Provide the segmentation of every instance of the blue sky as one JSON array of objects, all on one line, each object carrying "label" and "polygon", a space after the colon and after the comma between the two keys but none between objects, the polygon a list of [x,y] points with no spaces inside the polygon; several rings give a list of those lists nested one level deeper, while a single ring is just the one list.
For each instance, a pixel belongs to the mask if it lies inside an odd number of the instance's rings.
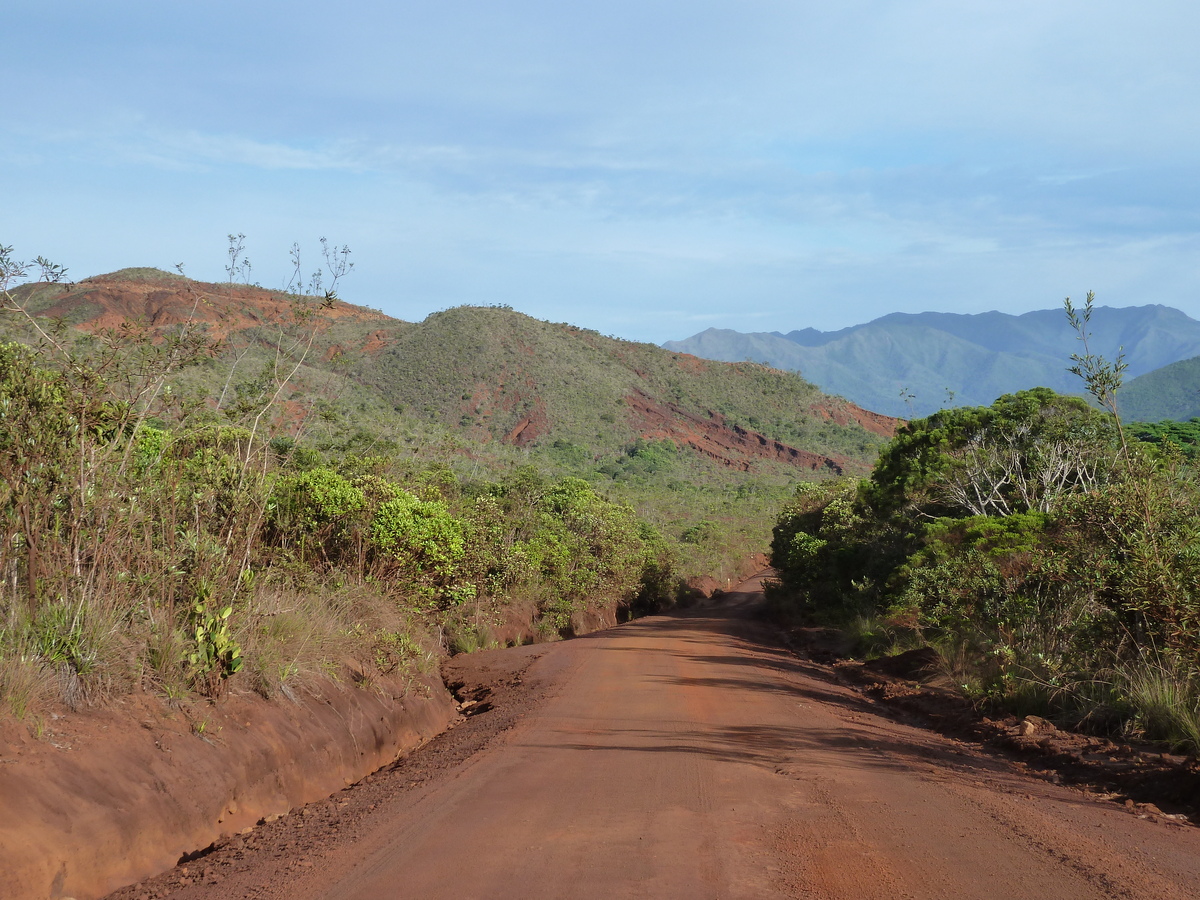
[{"label": "blue sky", "polygon": [[356,269],[342,287],[344,298],[411,320],[459,303],[505,303],[533,315],[639,340],[679,339],[710,326],[748,331],[843,327],[893,311],[1026,311],[1094,291],[1105,306],[1165,303],[1200,318],[1200,53],[1200,6],[1178,2],[872,2],[608,0],[604,3],[453,0],[435,2],[72,2],[5,0],[0,77],[8,89],[0,130],[0,243],[63,263],[75,278],[128,266],[184,264],[192,277],[220,280],[228,233],[244,232],[255,281],[280,288],[288,276],[288,247],[299,241],[311,268],[322,236],[351,247]]}]

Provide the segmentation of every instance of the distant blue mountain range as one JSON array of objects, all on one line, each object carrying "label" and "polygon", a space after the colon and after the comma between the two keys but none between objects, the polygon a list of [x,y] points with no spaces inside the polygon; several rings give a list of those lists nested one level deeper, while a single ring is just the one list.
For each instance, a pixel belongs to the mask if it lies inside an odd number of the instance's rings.
[{"label": "distant blue mountain range", "polygon": [[[867,409],[899,417],[923,416],[946,406],[989,404],[1002,394],[1042,385],[1067,393],[1083,393],[1082,382],[1068,371],[1071,355],[1083,351],[1061,308],[1014,315],[998,312],[967,315],[950,313],[891,314],[864,324],[829,332],[806,328],[785,333],[743,333],[726,329],[710,329],[683,340],[665,342],[664,348],[715,360],[732,361],[749,360],[798,372],[827,392],[838,394]],[[1089,326],[1091,352],[1113,359],[1123,347],[1128,367],[1127,380],[1200,355],[1200,323],[1177,309],[1159,305],[1121,308],[1096,307]],[[1130,387],[1130,401],[1154,392]],[[1143,418],[1137,409],[1127,409],[1128,418]],[[1181,410],[1171,417],[1186,418],[1193,413]]]}]

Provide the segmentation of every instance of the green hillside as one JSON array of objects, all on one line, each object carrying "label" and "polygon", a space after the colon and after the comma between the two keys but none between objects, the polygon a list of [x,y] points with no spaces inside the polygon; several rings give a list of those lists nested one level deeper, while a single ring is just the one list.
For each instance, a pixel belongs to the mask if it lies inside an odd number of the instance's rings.
[{"label": "green hillside", "polygon": [[[720,364],[666,351],[654,345],[619,340],[573,326],[539,321],[505,308],[461,307],[433,314],[423,322],[399,329],[394,342],[376,357],[361,362],[361,378],[398,404],[481,441],[507,441],[522,446],[548,446],[566,441],[584,446],[590,454],[614,450],[638,438],[701,430],[705,422],[743,428],[814,454],[853,461],[868,460],[879,443],[878,436],[853,423],[838,425],[829,414],[848,415],[848,404],[826,395],[799,376],[752,364]],[[699,417],[699,423],[681,417]]]},{"label": "green hillside", "polygon": [[[443,466],[462,482],[506,477],[526,465],[549,477],[577,476],[632,507],[676,544],[685,569],[695,575],[731,572],[745,555],[765,548],[774,507],[795,482],[866,470],[895,423],[828,396],[799,376],[750,363],[720,364],[562,324],[543,322],[502,307],[462,307],[433,314],[421,323],[404,322],[340,301],[330,304],[240,285],[199,283],[153,269],[134,269],[86,280],[76,285],[24,286],[15,295],[46,329],[58,327],[99,349],[105,330],[143,332],[148,341],[183,332],[219,341],[212,353],[175,376],[176,395],[201,405],[218,420],[247,423],[276,395],[278,402],[259,424],[294,466],[341,465],[346,458],[384,458],[397,477],[419,478],[431,466]],[[2,319],[7,335],[31,342],[38,337],[20,315],[10,314]]]},{"label": "green hillside", "polygon": [[1122,389],[1119,398],[1122,415],[1129,420],[1146,421],[1158,421],[1166,419],[1185,421],[1200,415],[1200,356],[1174,363],[1132,379]]}]

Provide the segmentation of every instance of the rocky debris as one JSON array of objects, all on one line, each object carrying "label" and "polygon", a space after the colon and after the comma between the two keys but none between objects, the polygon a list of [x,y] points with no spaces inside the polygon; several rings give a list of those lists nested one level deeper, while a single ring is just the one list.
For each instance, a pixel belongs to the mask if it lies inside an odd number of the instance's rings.
[{"label": "rocky debris", "polygon": [[1054,724],[1047,720],[1038,716],[1030,715],[1023,718],[1018,726],[1019,734],[1024,737],[1040,734],[1054,734],[1057,730]]}]

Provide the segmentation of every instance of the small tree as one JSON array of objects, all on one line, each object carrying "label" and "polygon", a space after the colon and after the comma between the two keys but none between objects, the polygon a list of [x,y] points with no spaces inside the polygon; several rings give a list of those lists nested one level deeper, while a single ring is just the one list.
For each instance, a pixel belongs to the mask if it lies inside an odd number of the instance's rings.
[{"label": "small tree", "polygon": [[1083,354],[1072,354],[1071,359],[1074,363],[1068,370],[1083,380],[1088,392],[1115,420],[1123,457],[1129,462],[1129,450],[1118,409],[1117,394],[1122,385],[1128,365],[1124,356],[1123,347],[1119,349],[1116,358],[1111,362],[1102,356],[1092,353],[1089,344],[1091,334],[1087,329],[1093,312],[1095,295],[1093,291],[1088,291],[1083,309],[1077,310],[1068,296],[1064,301],[1064,308],[1069,322],[1083,346]]},{"label": "small tree", "polygon": [[929,518],[966,515],[999,516],[1031,511],[1048,512],[1070,493],[1091,490],[1104,482],[1111,467],[1111,420],[1079,399],[1060,395],[1044,387],[1002,396],[989,407],[967,407],[945,410],[907,424],[884,450],[870,480],[869,495],[880,511],[909,509]]}]

